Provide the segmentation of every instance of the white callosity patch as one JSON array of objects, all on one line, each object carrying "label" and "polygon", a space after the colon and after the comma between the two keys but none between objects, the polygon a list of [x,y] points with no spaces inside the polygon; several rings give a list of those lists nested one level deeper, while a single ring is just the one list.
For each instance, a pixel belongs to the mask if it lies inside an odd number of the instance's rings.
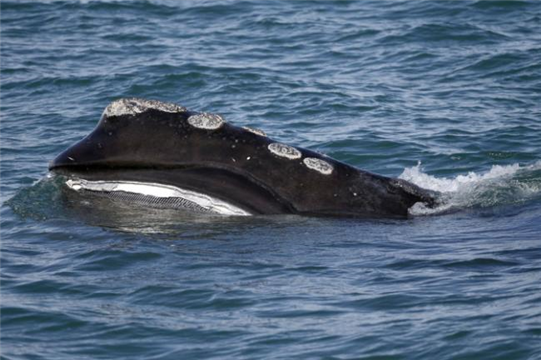
[{"label": "white callosity patch", "polygon": [[202,113],[193,115],[188,118],[188,123],[193,126],[200,129],[213,130],[220,128],[223,125],[224,121],[220,115],[208,113]]},{"label": "white callosity patch", "polygon": [[274,154],[278,156],[283,157],[290,159],[298,159],[302,156],[301,152],[297,149],[291,146],[280,143],[272,143],[268,145],[268,149]]},{"label": "white callosity patch", "polygon": [[105,108],[103,115],[107,117],[129,115],[135,115],[143,112],[149,109],[153,109],[173,113],[178,113],[188,111],[185,107],[180,106],[176,104],[163,102],[155,100],[151,100],[135,98],[125,98],[114,101]]},{"label": "white callosity patch", "polygon": [[266,137],[267,136],[265,132],[259,129],[257,129],[249,127],[244,126],[243,129],[244,129],[257,135]]},{"label": "white callosity patch", "polygon": [[178,198],[187,200],[213,213],[224,215],[245,216],[252,215],[244,210],[233,205],[208,195],[168,185],[152,183],[147,183],[128,181],[90,181],[82,179],[71,179],[65,182],[69,188],[78,191],[84,190],[98,192],[119,192],[137,194],[157,198]]},{"label": "white callosity patch", "polygon": [[332,165],[326,161],[316,158],[308,157],[303,160],[303,161],[305,165],[309,168],[317,171],[325,175],[331,175],[334,169]]}]

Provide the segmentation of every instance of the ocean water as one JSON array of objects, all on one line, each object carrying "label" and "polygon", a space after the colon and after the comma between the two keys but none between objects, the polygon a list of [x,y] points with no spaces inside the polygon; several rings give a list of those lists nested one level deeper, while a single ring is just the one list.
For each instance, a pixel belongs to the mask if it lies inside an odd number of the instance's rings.
[{"label": "ocean water", "polygon": [[[1,2],[1,348],[1,359],[541,359],[541,1],[72,1],[6,1]],[[446,203],[434,210],[415,206],[407,220],[365,220],[291,216],[211,217],[115,204],[62,201],[62,182],[46,174],[48,161],[92,130],[109,101],[129,96],[171,101],[195,110],[217,112],[234,124],[261,128],[276,140],[313,149],[366,170],[411,181],[421,186],[442,192]]]}]

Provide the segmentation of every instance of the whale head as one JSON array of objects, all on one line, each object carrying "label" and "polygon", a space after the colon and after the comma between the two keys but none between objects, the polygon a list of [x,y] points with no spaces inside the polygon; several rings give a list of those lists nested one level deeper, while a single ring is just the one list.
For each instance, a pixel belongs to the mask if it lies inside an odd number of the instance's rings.
[{"label": "whale head", "polygon": [[434,200],[434,194],[403,180],[393,179],[363,171],[313,151],[280,143],[269,138],[261,131],[231,125],[218,114],[193,112],[179,105],[152,100],[129,98],[114,101],[106,107],[95,129],[87,136],[57,156],[50,164],[49,170],[69,177],[67,184],[73,191],[129,196],[152,203],[168,203],[203,211],[237,215],[295,213],[315,215],[374,217],[403,217],[408,215],[408,209],[419,201],[430,205]]}]

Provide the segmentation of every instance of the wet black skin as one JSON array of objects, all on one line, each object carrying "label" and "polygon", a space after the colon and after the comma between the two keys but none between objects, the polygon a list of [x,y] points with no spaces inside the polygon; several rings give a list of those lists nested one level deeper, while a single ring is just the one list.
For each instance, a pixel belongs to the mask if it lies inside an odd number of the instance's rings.
[{"label": "wet black skin", "polygon": [[[63,152],[51,162],[49,168],[54,172],[89,180],[128,180],[166,184],[207,194],[219,198],[255,214],[278,214],[291,213],[326,216],[349,216],[369,218],[380,217],[408,217],[408,209],[419,201],[433,206],[435,194],[403,180],[390,178],[366,172],[307,149],[297,148],[303,154],[300,159],[291,160],[271,153],[267,146],[275,141],[227,123],[215,130],[206,130],[193,127],[186,121],[192,112],[171,113],[153,109],[148,109],[138,115],[103,116],[98,125],[89,135]],[[302,160],[306,157],[320,158],[335,167],[331,175],[326,175],[305,166]]]}]

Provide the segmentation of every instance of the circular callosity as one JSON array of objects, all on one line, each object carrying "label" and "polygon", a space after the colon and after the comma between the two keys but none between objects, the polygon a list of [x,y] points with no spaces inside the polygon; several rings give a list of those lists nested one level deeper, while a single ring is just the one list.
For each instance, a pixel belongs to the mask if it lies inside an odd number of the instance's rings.
[{"label": "circular callosity", "polygon": [[325,175],[331,175],[334,169],[332,165],[326,161],[323,160],[318,158],[316,158],[308,157],[303,160],[303,162],[309,169],[315,170]]},{"label": "circular callosity", "polygon": [[294,159],[298,159],[302,156],[301,152],[297,149],[291,146],[285,144],[279,143],[272,143],[268,145],[268,149],[274,154],[281,157],[287,158],[292,160]]},{"label": "circular callosity", "polygon": [[199,129],[214,130],[218,129],[222,126],[224,122],[223,118],[219,115],[210,113],[203,113],[193,115],[188,118],[188,123],[194,127]]}]

